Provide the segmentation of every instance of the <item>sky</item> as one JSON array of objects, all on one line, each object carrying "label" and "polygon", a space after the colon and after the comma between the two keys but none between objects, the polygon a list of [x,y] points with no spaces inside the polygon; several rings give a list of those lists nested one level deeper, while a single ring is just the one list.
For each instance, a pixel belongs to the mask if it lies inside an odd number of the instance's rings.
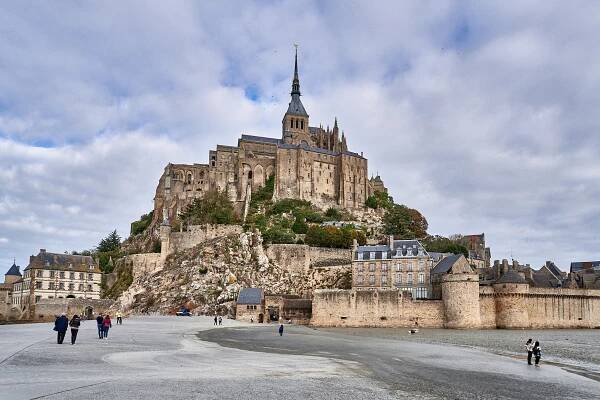
[{"label": "sky", "polygon": [[60,252],[92,248],[113,229],[127,238],[130,223],[152,209],[156,185],[166,163],[204,163],[216,144],[235,145],[241,133],[281,137],[281,120],[289,101],[295,43],[299,44],[299,64],[302,99],[313,125],[332,125],[336,116],[352,151],[365,153],[371,174],[379,173],[396,201],[421,211],[429,222],[429,233],[443,235],[484,233],[494,259],[513,258],[538,268],[548,259],[567,271],[571,261],[600,259],[600,53],[597,44],[600,31],[600,3],[539,1],[305,1],[296,0],[251,2],[133,1],[78,2],[0,2],[0,269],[8,270],[14,259],[23,267],[40,248]]}]

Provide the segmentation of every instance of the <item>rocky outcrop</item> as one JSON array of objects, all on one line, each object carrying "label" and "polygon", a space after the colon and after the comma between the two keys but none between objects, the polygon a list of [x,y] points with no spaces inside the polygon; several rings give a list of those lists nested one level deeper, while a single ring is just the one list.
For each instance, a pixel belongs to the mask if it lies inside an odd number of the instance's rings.
[{"label": "rocky outcrop", "polygon": [[269,259],[262,245],[262,238],[259,232],[228,235],[205,241],[191,248],[179,251],[168,256],[162,269],[146,274],[134,275],[133,284],[119,296],[116,306],[133,313],[172,313],[184,305],[196,314],[214,313],[216,311],[223,313],[232,313],[234,302],[240,289],[244,287],[261,287],[268,293],[310,295],[315,288],[348,288],[350,284],[350,269],[337,267],[325,268],[312,268],[302,271],[294,270]]}]

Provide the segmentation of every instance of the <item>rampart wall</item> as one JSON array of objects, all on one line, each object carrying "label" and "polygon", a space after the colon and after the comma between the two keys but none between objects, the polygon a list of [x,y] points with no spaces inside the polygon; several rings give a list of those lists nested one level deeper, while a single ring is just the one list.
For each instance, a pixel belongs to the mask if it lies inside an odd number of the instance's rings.
[{"label": "rampart wall", "polygon": [[440,328],[444,326],[444,306],[441,300],[412,300],[409,295],[403,296],[401,291],[394,289],[380,289],[378,290],[318,290],[314,292],[311,324],[319,326],[338,327],[413,327],[417,321],[420,327]]},{"label": "rampart wall", "polygon": [[94,299],[70,298],[68,299],[43,299],[36,303],[35,314],[35,320],[40,321],[54,321],[56,316],[64,313],[70,318],[75,314],[80,315],[84,320],[87,316],[94,317],[99,313],[104,313],[115,303],[111,300],[103,299]]},{"label": "rampart wall", "polygon": [[272,260],[282,267],[287,269],[292,272],[307,272],[310,268],[331,267],[337,266],[351,268],[351,251],[348,249],[340,249],[311,247],[307,245],[287,244],[272,244],[267,249],[266,253],[269,259]]},{"label": "rampart wall", "polygon": [[[316,290],[314,293],[311,324],[317,326],[340,327],[414,327],[417,320],[420,327],[475,328],[600,328],[600,290],[536,288],[511,288],[508,284],[501,290],[487,286],[476,289],[464,285],[465,282],[460,282],[461,286],[449,291],[443,300],[414,300],[395,289],[357,290]],[[473,291],[474,297],[463,291]]]},{"label": "rampart wall", "polygon": [[230,235],[243,233],[243,229],[242,226],[236,225],[212,225],[209,224],[205,225],[189,226],[187,230],[182,232],[170,232],[168,250],[168,254],[174,253],[174,252],[191,248],[207,240],[209,240]]}]

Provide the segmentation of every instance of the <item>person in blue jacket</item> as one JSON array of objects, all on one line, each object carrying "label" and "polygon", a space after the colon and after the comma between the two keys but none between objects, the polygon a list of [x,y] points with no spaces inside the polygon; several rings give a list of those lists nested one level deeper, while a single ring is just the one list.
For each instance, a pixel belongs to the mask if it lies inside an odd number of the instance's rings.
[{"label": "person in blue jacket", "polygon": [[57,317],[55,321],[55,323],[54,330],[57,331],[57,342],[58,344],[62,344],[68,327],[69,321],[65,313],[62,313],[61,316]]}]

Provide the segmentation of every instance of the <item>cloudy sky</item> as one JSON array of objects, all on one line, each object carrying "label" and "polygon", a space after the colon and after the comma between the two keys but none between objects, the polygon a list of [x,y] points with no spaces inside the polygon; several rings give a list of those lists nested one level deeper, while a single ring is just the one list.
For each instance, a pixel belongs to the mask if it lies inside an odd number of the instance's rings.
[{"label": "cloudy sky", "polygon": [[313,124],[332,124],[336,115],[353,151],[365,151],[371,172],[379,171],[395,200],[423,211],[434,234],[485,233],[494,258],[514,258],[539,267],[548,258],[566,270],[572,260],[600,259],[600,51],[600,4],[595,2],[507,1],[490,2],[416,1],[318,2],[294,0],[255,2],[0,2],[0,266],[7,270],[14,256],[23,268],[40,247],[56,252],[91,248],[112,229],[127,237],[130,222],[152,209],[152,199],[158,178],[167,162],[207,162],[208,151],[218,143],[234,145],[242,132],[279,137],[281,118],[289,102],[294,42],[300,45],[300,75],[303,100]]}]

